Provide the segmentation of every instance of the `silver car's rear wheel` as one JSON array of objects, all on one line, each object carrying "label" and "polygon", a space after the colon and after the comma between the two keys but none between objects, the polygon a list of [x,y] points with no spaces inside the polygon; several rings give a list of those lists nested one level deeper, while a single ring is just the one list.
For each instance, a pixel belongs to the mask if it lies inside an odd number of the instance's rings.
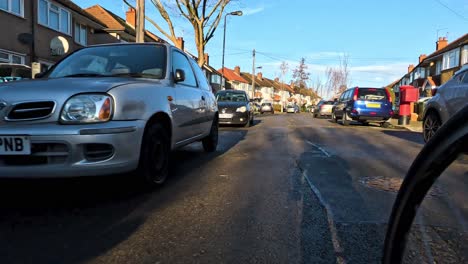
[{"label": "silver car's rear wheel", "polygon": [[423,133],[424,141],[427,142],[431,139],[440,127],[441,126],[441,122],[439,117],[434,112],[430,112],[426,117],[424,120],[423,125]]}]

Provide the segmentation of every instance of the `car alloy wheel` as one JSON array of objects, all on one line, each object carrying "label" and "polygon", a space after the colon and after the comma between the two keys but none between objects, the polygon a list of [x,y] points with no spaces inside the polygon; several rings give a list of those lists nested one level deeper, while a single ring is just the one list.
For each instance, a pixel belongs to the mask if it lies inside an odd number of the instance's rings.
[{"label": "car alloy wheel", "polygon": [[427,142],[432,138],[440,127],[441,126],[441,122],[439,118],[435,113],[431,112],[424,120],[423,127],[423,133],[424,141]]},{"label": "car alloy wheel", "polygon": [[332,122],[336,123],[337,121],[337,120],[336,116],[334,112],[332,112],[332,118],[331,116]]},{"label": "car alloy wheel", "polygon": [[344,126],[348,126],[350,125],[350,121],[348,120],[348,116],[346,112],[344,110],[342,118],[342,123]]}]

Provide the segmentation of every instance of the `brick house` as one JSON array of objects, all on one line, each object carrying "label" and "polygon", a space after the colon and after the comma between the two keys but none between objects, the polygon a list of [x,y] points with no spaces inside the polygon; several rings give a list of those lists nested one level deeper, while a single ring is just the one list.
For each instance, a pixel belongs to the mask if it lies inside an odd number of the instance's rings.
[{"label": "brick house", "polygon": [[96,33],[104,28],[103,24],[71,1],[69,0],[9,0],[5,1],[0,1],[0,24],[2,28],[2,35],[0,39],[0,63],[13,63],[29,65],[33,62],[39,62],[43,71],[66,55],[73,51],[88,45],[103,43],[110,43],[118,41],[110,35],[100,38],[96,38]]},{"label": "brick house", "polygon": [[242,78],[240,68],[241,67],[237,66],[233,70],[226,67],[222,69],[217,70],[224,75],[225,83],[225,88],[227,89],[242,90],[247,92],[250,97],[251,95],[251,86],[247,80],[243,77]]}]

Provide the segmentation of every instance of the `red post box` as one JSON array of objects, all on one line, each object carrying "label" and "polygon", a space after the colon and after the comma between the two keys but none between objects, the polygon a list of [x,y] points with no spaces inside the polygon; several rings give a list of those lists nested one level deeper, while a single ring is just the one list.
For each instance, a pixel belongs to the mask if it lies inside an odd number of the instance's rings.
[{"label": "red post box", "polygon": [[399,117],[398,124],[401,125],[408,125],[410,122],[412,110],[410,106],[411,104],[412,103],[418,101],[419,97],[419,89],[418,89],[413,86],[409,85],[405,85],[400,87],[400,98]]}]

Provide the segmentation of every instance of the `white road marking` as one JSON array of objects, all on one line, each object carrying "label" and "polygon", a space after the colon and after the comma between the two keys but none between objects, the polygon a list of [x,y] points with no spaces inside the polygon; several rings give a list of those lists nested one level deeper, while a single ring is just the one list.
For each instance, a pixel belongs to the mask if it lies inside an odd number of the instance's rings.
[{"label": "white road marking", "polygon": [[340,264],[345,264],[346,262],[343,256],[344,251],[343,250],[341,246],[339,238],[337,233],[336,226],[334,220],[334,216],[330,206],[325,200],[318,189],[312,183],[309,179],[307,175],[307,169],[302,172],[303,177],[305,178],[309,185],[309,186],[321,204],[324,208],[326,212],[329,230],[330,230],[337,263]]},{"label": "white road marking", "polygon": [[307,140],[306,141],[308,144],[313,146],[320,150],[320,151],[328,157],[331,157],[331,153],[330,155],[326,150],[319,146]]}]

